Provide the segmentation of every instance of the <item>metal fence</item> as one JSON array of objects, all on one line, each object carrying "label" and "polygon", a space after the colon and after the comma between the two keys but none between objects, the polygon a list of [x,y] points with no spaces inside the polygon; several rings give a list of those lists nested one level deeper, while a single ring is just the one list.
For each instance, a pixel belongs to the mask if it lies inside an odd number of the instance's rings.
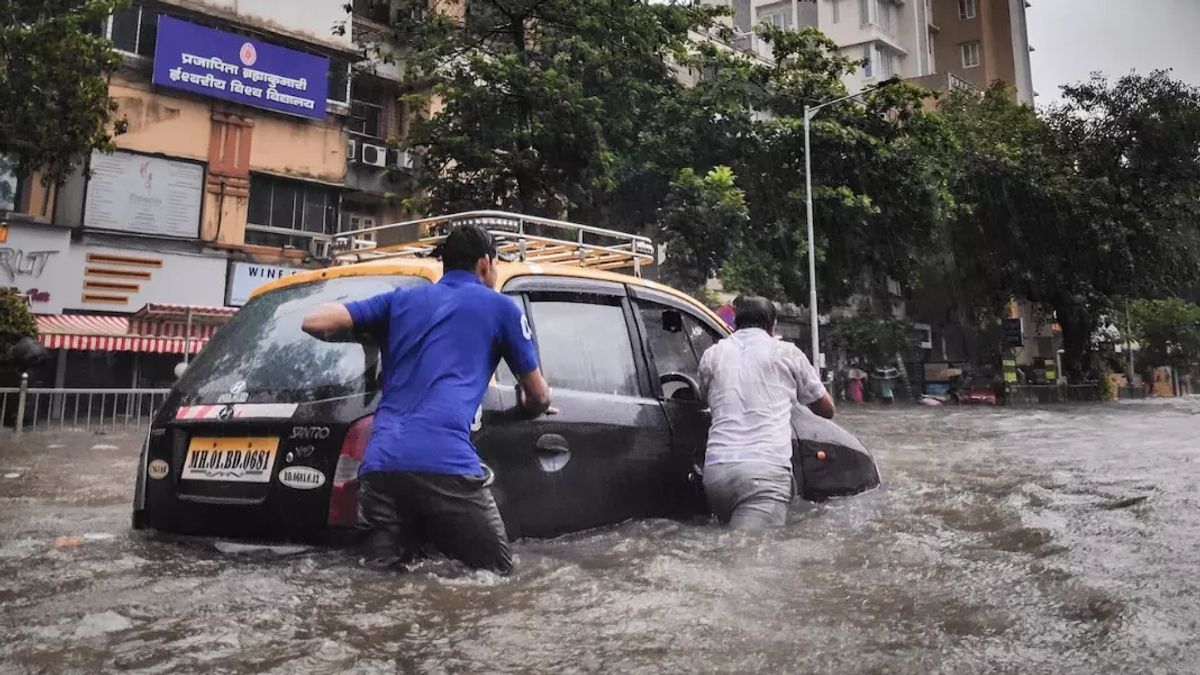
[{"label": "metal fence", "polygon": [[135,428],[148,425],[154,414],[164,404],[170,389],[96,389],[32,388],[23,386],[0,388],[0,424],[19,433],[30,430],[77,429],[81,430]]},{"label": "metal fence", "polygon": [[1045,385],[1009,385],[1006,390],[1007,404],[1033,404],[1101,401],[1102,397],[1098,384],[1088,384],[1058,385],[1049,384]]}]

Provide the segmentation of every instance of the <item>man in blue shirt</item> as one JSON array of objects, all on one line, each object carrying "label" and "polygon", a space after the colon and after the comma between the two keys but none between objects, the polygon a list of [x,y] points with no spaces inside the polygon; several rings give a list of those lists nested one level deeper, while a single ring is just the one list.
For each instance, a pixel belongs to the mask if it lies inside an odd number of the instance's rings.
[{"label": "man in blue shirt", "polygon": [[518,303],[492,289],[497,281],[497,250],[491,234],[476,225],[455,228],[436,253],[443,260],[444,272],[440,283],[396,290],[351,303],[320,306],[304,319],[303,330],[322,339],[335,339],[349,330],[372,336],[383,346],[383,389],[359,478],[359,522],[367,532],[365,545],[371,561],[391,565],[411,561],[428,541],[445,554],[472,566],[508,573],[513,567],[505,530],[471,437],[471,423],[501,357],[522,382],[518,390],[520,412],[532,418],[550,411],[550,390],[541,374],[530,327]]}]

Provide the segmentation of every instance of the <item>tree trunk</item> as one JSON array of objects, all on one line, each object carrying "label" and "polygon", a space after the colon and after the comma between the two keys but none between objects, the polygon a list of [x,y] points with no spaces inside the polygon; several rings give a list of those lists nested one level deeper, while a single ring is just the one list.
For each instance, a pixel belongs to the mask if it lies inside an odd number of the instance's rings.
[{"label": "tree trunk", "polygon": [[1090,348],[1090,342],[1094,324],[1086,311],[1080,308],[1060,306],[1058,310],[1058,322],[1062,330],[1063,368],[1069,381],[1076,383],[1083,381],[1093,368],[1094,364]]}]

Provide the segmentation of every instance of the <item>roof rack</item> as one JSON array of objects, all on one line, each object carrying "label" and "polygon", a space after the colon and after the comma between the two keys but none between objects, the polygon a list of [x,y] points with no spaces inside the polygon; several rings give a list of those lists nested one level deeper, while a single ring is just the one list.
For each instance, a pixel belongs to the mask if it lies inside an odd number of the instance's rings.
[{"label": "roof rack", "polygon": [[649,237],[557,220],[500,211],[480,210],[377,226],[342,233],[333,237],[331,255],[336,264],[349,264],[382,259],[428,257],[455,227],[470,224],[481,226],[495,236],[501,259],[538,264],[563,264],[603,270],[632,269],[635,276],[641,276],[642,267],[655,262],[655,247]]}]

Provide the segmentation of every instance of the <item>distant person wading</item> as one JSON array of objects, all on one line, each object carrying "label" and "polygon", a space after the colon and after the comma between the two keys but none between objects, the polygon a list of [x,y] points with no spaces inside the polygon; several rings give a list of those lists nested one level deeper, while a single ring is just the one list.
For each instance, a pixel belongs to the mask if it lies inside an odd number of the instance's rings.
[{"label": "distant person wading", "polygon": [[368,335],[383,346],[383,392],[360,471],[359,516],[367,556],[375,565],[392,566],[414,560],[428,545],[471,566],[509,573],[512,563],[505,528],[486,481],[487,477],[471,439],[471,423],[501,357],[521,380],[519,411],[532,418],[550,411],[550,390],[541,373],[529,323],[515,301],[493,290],[497,279],[497,250],[492,236],[481,227],[463,226],[451,232],[437,252],[445,267],[440,283],[392,291],[356,302],[320,306],[304,319],[303,330],[322,339],[350,339]]},{"label": "distant person wading", "polygon": [[824,418],[833,418],[835,407],[816,370],[797,346],[775,338],[776,313],[771,301],[760,297],[745,297],[735,301],[736,332],[704,352],[700,365],[700,387],[713,412],[707,445],[704,470],[704,485],[709,504],[720,521],[740,530],[757,530],[784,525],[794,492],[792,469],[792,410],[798,402]]}]

